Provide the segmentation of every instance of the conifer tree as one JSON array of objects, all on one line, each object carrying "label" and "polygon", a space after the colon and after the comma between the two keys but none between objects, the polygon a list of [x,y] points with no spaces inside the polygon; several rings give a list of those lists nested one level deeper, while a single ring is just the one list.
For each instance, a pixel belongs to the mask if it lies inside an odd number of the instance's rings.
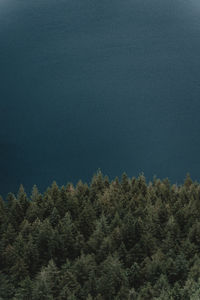
[{"label": "conifer tree", "polygon": [[35,185],[29,199],[21,185],[17,196],[9,194],[5,202],[0,197],[0,299],[27,300],[40,300],[44,299],[59,300],[89,299],[100,300],[146,299],[161,300],[199,300],[200,296],[200,218],[199,214],[200,204],[200,184],[191,180],[188,175],[183,185],[171,185],[168,179],[162,180],[155,178],[151,183],[147,184],[143,175],[130,179],[124,174],[120,183],[117,178],[110,182],[99,170],[94,176],[90,185],[84,184],[80,181],[74,189],[72,184],[59,188],[55,182],[48,188],[44,194],[40,194]]},{"label": "conifer tree", "polygon": [[100,277],[98,281],[97,282],[97,289],[100,294],[106,299],[110,300],[115,298],[122,287],[126,287],[128,284],[128,282],[126,274],[123,269],[123,267],[117,256],[113,256],[109,255],[105,261],[100,265]]},{"label": "conifer tree", "polygon": [[25,215],[30,203],[24,189],[23,185],[21,184],[19,188],[18,194],[17,196],[17,200],[20,206],[22,214],[23,214],[23,217],[25,217]]}]

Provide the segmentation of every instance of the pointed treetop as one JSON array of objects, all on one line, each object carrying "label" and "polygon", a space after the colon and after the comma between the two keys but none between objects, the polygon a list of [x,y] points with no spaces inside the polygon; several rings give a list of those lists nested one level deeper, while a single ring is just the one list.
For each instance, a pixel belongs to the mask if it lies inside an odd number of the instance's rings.
[{"label": "pointed treetop", "polygon": [[190,187],[193,182],[189,173],[188,172],[184,181],[184,185],[188,188]]},{"label": "pointed treetop", "polygon": [[21,184],[20,184],[18,192],[18,195],[24,194],[25,192],[24,186]]},{"label": "pointed treetop", "polygon": [[32,201],[36,201],[37,200],[39,195],[40,195],[39,191],[36,185],[34,185],[32,189],[31,195],[31,199]]}]

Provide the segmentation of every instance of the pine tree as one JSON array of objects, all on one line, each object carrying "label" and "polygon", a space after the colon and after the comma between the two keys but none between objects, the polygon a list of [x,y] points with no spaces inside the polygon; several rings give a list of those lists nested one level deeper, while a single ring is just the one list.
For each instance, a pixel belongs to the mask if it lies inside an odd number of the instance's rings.
[{"label": "pine tree", "polygon": [[50,222],[53,228],[55,228],[57,225],[60,219],[60,216],[58,211],[56,207],[54,207],[49,217]]},{"label": "pine tree", "polygon": [[19,286],[20,287],[16,290],[15,295],[13,299],[14,300],[19,300],[17,299],[24,300],[35,300],[32,297],[32,282],[29,276],[27,276],[24,280],[20,281]]},{"label": "pine tree", "polygon": [[75,297],[78,293],[81,288],[79,283],[78,283],[74,269],[71,262],[68,260],[66,260],[66,263],[62,265],[60,273],[59,286],[60,293],[59,296],[61,300],[69,299],[71,298],[72,300],[74,296],[74,299],[76,299]]},{"label": "pine tree", "polygon": [[0,271],[0,299],[3,300],[12,299],[14,295],[15,289],[13,283],[11,281],[9,276],[3,272]]},{"label": "pine tree", "polygon": [[80,285],[81,288],[77,294],[78,299],[86,299],[88,294],[92,292],[93,290],[93,293],[95,288],[94,283],[94,275],[96,271],[96,263],[93,255],[85,255],[82,253],[81,255],[76,261],[73,268],[74,269],[74,273],[76,276],[77,281]]},{"label": "pine tree", "polygon": [[128,280],[125,272],[122,265],[117,256],[113,256],[109,255],[105,261],[100,265],[100,277],[97,282],[97,287],[98,293],[99,293],[107,300],[111,300],[115,298],[122,287],[124,287],[128,286]]},{"label": "pine tree", "polygon": [[80,214],[79,219],[77,223],[78,223],[78,228],[79,230],[83,235],[86,241],[88,240],[90,236],[93,232],[95,228],[95,221],[96,217],[95,212],[92,206],[89,201],[87,201],[84,206],[83,209]]},{"label": "pine tree", "polygon": [[7,219],[7,215],[6,211],[5,202],[4,202],[2,197],[0,195],[0,234],[2,234],[6,228],[8,220]]},{"label": "pine tree", "polygon": [[17,202],[18,200],[21,210],[23,218],[24,217],[25,217],[27,209],[28,209],[30,203],[25,192],[23,185],[20,185],[17,197]]}]

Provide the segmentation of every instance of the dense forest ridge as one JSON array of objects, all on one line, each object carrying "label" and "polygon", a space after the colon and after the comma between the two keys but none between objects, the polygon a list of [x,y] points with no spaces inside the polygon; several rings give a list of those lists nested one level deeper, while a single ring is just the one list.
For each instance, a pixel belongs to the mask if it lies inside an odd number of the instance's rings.
[{"label": "dense forest ridge", "polygon": [[65,300],[84,299],[88,300],[139,299],[171,300],[175,299],[194,300],[200,299],[200,184],[192,181],[188,174],[182,186],[171,185],[168,179],[161,180],[156,178],[147,184],[144,175],[130,179],[123,173],[121,181],[117,178],[111,181],[99,171],[93,177],[90,185],[85,184],[80,181],[75,187],[71,184],[59,188],[55,181],[42,195],[34,185],[30,199],[26,194],[22,185],[17,195],[9,193],[5,202],[0,197],[0,299],[29,300]]}]

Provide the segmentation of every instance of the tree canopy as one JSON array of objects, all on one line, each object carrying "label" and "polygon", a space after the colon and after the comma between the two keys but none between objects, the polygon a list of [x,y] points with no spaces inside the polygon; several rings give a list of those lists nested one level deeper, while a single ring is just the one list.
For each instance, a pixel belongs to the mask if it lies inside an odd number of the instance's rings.
[{"label": "tree canopy", "polygon": [[140,300],[151,299],[159,300],[172,299],[200,299],[200,184],[192,181],[188,174],[182,185],[171,184],[168,179],[161,180],[156,178],[151,182],[147,183],[143,174],[136,178],[130,178],[124,173],[121,180],[117,178],[111,181],[99,171],[93,177],[89,185],[79,181],[75,187],[71,183],[59,188],[55,181],[42,195],[34,184],[30,197],[26,194],[22,184],[17,195],[9,194],[5,200],[0,197],[0,299],[29,300],[55,299],[59,300],[70,299],[91,300],[136,299]]}]

